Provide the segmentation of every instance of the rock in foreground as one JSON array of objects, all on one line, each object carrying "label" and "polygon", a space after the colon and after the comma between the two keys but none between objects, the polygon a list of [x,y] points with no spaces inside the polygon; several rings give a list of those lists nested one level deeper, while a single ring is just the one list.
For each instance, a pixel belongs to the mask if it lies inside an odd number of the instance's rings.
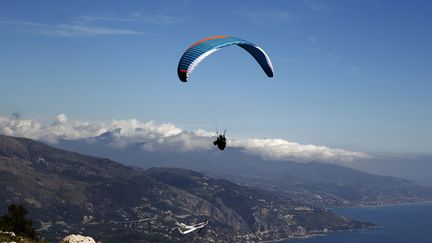
[{"label": "rock in foreground", "polygon": [[71,234],[73,235],[69,235],[64,238],[61,243],[96,243],[94,239],[91,237],[79,235]]}]

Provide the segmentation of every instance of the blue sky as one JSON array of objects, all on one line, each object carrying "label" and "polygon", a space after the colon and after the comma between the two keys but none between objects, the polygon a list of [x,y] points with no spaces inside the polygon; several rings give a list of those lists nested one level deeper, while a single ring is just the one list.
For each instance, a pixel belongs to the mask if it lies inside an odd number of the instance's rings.
[{"label": "blue sky", "polygon": [[[9,116],[14,113],[29,118],[49,121],[62,112],[72,119],[88,121],[135,118],[144,121],[171,122],[186,130],[204,129],[210,131],[228,127],[230,136],[238,138],[281,138],[305,144],[316,144],[358,151],[384,153],[415,153],[430,154],[432,146],[432,22],[430,1],[389,1],[363,0],[339,1],[133,1],[4,1],[0,2],[0,116]],[[252,58],[240,48],[230,47],[215,53],[200,64],[186,84],[179,81],[176,73],[177,63],[184,50],[195,41],[214,35],[232,35],[257,43],[270,55],[275,69],[275,77],[269,80]]]}]

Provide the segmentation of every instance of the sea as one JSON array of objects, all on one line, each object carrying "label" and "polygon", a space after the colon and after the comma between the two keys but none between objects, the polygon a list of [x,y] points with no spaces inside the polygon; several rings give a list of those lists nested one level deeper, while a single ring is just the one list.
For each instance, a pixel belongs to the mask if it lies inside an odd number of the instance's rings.
[{"label": "sea", "polygon": [[432,243],[432,203],[425,203],[423,204],[415,204],[392,206],[361,207],[359,208],[340,208],[331,210],[338,214],[359,221],[373,223],[381,227],[378,228],[363,230],[358,230],[343,232],[332,232],[325,235],[311,238],[291,240],[281,242],[292,243]]}]

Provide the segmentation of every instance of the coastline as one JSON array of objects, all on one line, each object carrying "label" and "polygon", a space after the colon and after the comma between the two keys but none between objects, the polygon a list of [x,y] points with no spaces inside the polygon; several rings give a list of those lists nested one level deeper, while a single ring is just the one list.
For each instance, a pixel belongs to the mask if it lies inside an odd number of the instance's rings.
[{"label": "coastline", "polygon": [[419,201],[413,202],[405,202],[397,203],[369,204],[350,205],[344,206],[342,205],[338,207],[325,207],[325,209],[330,210],[336,209],[355,208],[365,208],[382,207],[399,206],[418,205],[432,205],[432,199],[430,199],[428,200]]},{"label": "coastline", "polygon": [[303,239],[307,239],[317,237],[324,236],[328,235],[325,233],[321,233],[323,234],[316,233],[318,234],[311,234],[311,235],[295,237],[296,236],[290,237],[288,237],[275,240],[272,240],[258,241],[260,243],[274,243],[281,242],[289,240]]},{"label": "coastline", "polygon": [[283,242],[289,240],[297,240],[314,238],[319,237],[323,237],[328,236],[329,233],[346,232],[363,231],[375,229],[379,228],[383,228],[383,226],[375,225],[371,225],[370,227],[364,228],[351,229],[343,230],[327,230],[322,232],[310,233],[309,235],[301,236],[294,236],[282,238],[274,240],[270,240],[258,241],[260,243],[272,243]]},{"label": "coastline", "polygon": [[[365,228],[350,229],[344,230],[327,230],[329,231],[319,233],[302,236],[297,236],[287,237],[274,240],[257,241],[263,243],[272,243],[289,241],[307,239],[321,237],[328,237],[330,233],[347,232],[354,232],[367,231],[379,229],[384,229],[389,226],[384,225],[374,222],[367,222],[373,224],[369,227]],[[388,207],[403,206],[416,206],[416,205],[420,206],[424,205],[425,206],[432,206],[432,200],[425,200],[427,201],[411,202],[400,203],[390,204],[368,205],[349,206],[343,207],[328,208],[329,210],[340,209],[351,209],[380,208]],[[350,219],[357,221],[357,219],[352,219],[350,216]],[[339,215],[339,213],[335,212]]]}]

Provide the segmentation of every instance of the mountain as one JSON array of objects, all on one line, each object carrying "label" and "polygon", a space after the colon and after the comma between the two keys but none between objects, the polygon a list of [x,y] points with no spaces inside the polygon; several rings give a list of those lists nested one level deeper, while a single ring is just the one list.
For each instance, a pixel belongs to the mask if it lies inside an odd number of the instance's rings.
[{"label": "mountain", "polygon": [[124,162],[128,165],[144,168],[148,168],[156,166],[177,167],[195,170],[213,177],[224,178],[243,185],[258,187],[268,190],[272,190],[281,194],[291,196],[299,199],[298,203],[304,203],[321,207],[357,206],[362,205],[380,205],[428,201],[432,200],[432,188],[418,185],[408,180],[392,177],[375,175],[361,171],[333,164],[321,163],[316,162],[302,163],[291,161],[281,161],[269,160],[246,153],[242,149],[229,147],[222,152],[217,150],[185,151],[154,151],[142,149],[142,144],[134,143],[119,147],[115,145],[115,137],[105,134],[106,135],[93,138],[74,140],[60,140],[56,146],[66,149],[86,154],[106,157]]},{"label": "mountain", "polygon": [[356,206],[373,205],[385,205],[428,201],[432,200],[432,188],[418,185],[410,181],[398,178],[385,176],[379,176],[370,174],[352,169],[333,165],[318,163],[298,164],[298,163],[280,164],[280,169],[287,173],[283,174],[270,176],[264,172],[260,175],[254,178],[241,177],[233,175],[224,177],[243,185],[254,186],[279,192],[288,195],[302,195],[300,203],[308,203],[312,205],[326,207]]},{"label": "mountain", "polygon": [[[194,171],[175,168],[153,168],[146,170],[129,167],[108,159],[92,157],[51,147],[29,139],[4,136],[0,135],[0,188],[0,210],[6,209],[10,203],[22,203],[27,208],[39,235],[43,238],[57,241],[68,234],[75,233],[87,235],[104,242],[136,242],[185,241],[197,240],[208,242],[224,240],[230,242],[242,241],[275,240],[283,238],[301,237],[333,230],[344,230],[371,227],[370,224],[356,222],[337,215],[328,210],[300,203],[298,198],[279,195],[266,190],[236,184],[224,179],[215,179]],[[209,224],[200,234],[180,235],[175,228],[175,221],[188,224],[209,219]]]}]

